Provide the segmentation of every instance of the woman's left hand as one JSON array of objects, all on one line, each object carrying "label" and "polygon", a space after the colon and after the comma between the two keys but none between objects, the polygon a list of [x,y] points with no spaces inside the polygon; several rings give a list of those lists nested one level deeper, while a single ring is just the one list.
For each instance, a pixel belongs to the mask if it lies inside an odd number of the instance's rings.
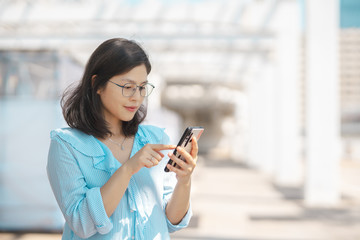
[{"label": "woman's left hand", "polygon": [[190,153],[188,153],[185,149],[181,147],[177,147],[176,149],[185,159],[185,161],[182,160],[178,158],[172,153],[168,154],[170,158],[171,159],[176,163],[176,167],[174,167],[169,164],[166,166],[170,169],[169,170],[176,173],[176,178],[177,176],[178,183],[189,183],[191,179],[191,176],[196,166],[197,161],[198,157],[198,146],[197,142],[196,137],[192,137],[192,147]]}]

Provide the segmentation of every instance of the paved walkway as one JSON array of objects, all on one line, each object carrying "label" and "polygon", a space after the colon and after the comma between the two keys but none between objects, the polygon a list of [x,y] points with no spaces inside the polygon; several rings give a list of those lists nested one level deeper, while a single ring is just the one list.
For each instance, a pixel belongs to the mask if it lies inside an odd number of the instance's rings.
[{"label": "paved walkway", "polygon": [[[201,160],[194,175],[192,200],[194,215],[190,227],[171,235],[174,240],[290,240],[351,240],[360,239],[360,163],[342,161],[341,165],[342,177],[341,187],[343,196],[341,202],[337,207],[329,209],[309,209],[304,206],[302,200],[302,190],[295,188],[282,188],[272,185],[270,177],[251,169],[245,168],[239,164],[222,162],[204,164]],[[60,240],[60,234],[28,234],[0,233],[0,240]]]},{"label": "paved walkway", "polygon": [[314,240],[318,239],[325,240],[345,240],[360,239],[360,163],[348,162],[343,161],[341,167],[342,182],[341,186],[343,198],[340,204],[334,208],[325,208],[311,209],[304,206],[302,189],[296,188],[282,188],[274,186],[271,182],[271,178],[254,170],[248,169],[236,164],[216,164],[198,167],[194,181],[193,205],[195,216],[193,224],[194,228],[189,228],[174,234],[174,239],[179,240],[191,239],[228,240],[238,239],[245,240]]}]

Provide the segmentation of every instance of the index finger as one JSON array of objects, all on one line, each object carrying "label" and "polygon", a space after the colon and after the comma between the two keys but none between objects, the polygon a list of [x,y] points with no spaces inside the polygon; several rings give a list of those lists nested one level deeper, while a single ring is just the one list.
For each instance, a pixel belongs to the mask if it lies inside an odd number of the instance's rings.
[{"label": "index finger", "polygon": [[166,150],[171,150],[176,148],[176,145],[162,144],[149,144],[153,150],[157,151]]},{"label": "index finger", "polygon": [[193,158],[198,154],[198,148],[197,139],[194,135],[192,138],[192,146],[191,153],[190,153]]}]

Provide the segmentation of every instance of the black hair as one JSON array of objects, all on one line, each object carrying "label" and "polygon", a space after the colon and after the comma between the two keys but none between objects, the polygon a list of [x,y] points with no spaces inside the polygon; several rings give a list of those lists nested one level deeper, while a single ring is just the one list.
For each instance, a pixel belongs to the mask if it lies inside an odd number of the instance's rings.
[{"label": "black hair", "polygon": [[[61,105],[64,118],[68,125],[73,128],[80,130],[87,134],[92,135],[96,137],[103,138],[112,134],[104,117],[102,109],[102,103],[98,94],[97,90],[105,86],[110,78],[117,75],[126,73],[138,66],[145,65],[148,75],[152,69],[147,55],[143,49],[134,41],[121,38],[114,38],[106,41],[99,45],[92,54],[87,64],[82,78],[78,85],[73,89],[69,88],[65,90],[61,100]],[[137,132],[139,124],[146,118],[147,109],[145,105],[141,105],[139,109],[132,120],[126,122],[122,122],[122,129],[125,136],[132,136]],[[93,75],[97,76],[92,80]]]}]

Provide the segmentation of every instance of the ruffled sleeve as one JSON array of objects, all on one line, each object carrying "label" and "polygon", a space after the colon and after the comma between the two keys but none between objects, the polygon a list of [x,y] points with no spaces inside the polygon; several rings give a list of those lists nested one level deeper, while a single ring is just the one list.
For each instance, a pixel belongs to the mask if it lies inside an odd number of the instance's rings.
[{"label": "ruffled sleeve", "polygon": [[82,238],[87,238],[97,233],[106,234],[111,231],[113,225],[105,210],[102,200],[99,187],[90,188],[88,187],[74,154],[75,149],[67,142],[62,139],[54,132],[51,133],[51,142],[48,157],[47,172],[50,184],[54,193],[55,197],[68,225],[73,231],[77,235]]}]

